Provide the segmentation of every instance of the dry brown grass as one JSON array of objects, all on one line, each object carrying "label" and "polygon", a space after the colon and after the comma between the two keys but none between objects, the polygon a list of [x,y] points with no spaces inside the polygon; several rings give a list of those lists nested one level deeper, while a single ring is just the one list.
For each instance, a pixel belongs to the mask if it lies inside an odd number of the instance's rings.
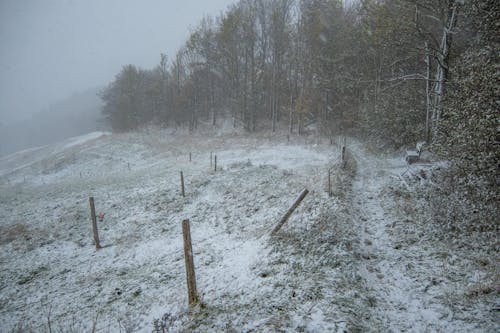
[{"label": "dry brown grass", "polygon": [[4,226],[0,226],[0,245],[4,245],[14,241],[18,239],[23,239],[25,240],[29,238],[29,231],[25,224],[21,223],[16,223],[16,224]]}]

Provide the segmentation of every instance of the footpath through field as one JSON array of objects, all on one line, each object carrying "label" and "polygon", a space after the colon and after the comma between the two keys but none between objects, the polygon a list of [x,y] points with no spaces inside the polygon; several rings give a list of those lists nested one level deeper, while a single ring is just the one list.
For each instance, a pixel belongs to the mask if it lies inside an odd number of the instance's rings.
[{"label": "footpath through field", "polygon": [[[455,318],[455,314],[446,297],[449,289],[442,279],[448,264],[446,260],[438,259],[433,255],[441,250],[419,237],[424,235],[414,222],[395,208],[395,202],[401,201],[410,206],[414,204],[409,196],[399,197],[394,189],[401,185],[400,176],[407,168],[403,160],[386,156],[378,156],[367,150],[366,146],[356,141],[350,141],[349,150],[356,163],[357,171],[352,187],[352,194],[353,223],[361,235],[359,245],[360,274],[363,278],[368,291],[369,323],[370,330],[396,332],[468,332],[479,331],[476,324],[462,319]],[[416,234],[410,239],[407,234]],[[414,211],[413,218],[420,213]]]}]

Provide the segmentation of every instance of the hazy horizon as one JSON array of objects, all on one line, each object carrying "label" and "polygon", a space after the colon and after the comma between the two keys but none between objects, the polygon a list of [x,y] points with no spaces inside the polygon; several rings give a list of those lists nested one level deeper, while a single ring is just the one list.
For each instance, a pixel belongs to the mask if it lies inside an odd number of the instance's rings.
[{"label": "hazy horizon", "polygon": [[204,1],[194,0],[174,1],[148,0],[139,2],[130,0],[84,1],[65,0],[39,1],[34,0],[22,1],[9,0],[0,2],[0,42],[2,46],[0,50],[0,124],[7,125],[21,121],[76,93],[105,85],[112,81],[123,65],[133,64],[143,68],[152,68],[159,63],[160,53],[166,53],[170,62],[189,35],[191,29],[197,25],[205,15],[217,16],[236,0],[218,0]]}]

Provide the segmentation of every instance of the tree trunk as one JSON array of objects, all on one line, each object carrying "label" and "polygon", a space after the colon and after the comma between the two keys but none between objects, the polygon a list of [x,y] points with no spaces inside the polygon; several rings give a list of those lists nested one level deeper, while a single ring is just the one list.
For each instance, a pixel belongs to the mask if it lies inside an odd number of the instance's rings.
[{"label": "tree trunk", "polygon": [[431,108],[430,85],[430,79],[431,81],[430,74],[431,70],[430,53],[429,49],[428,44],[429,43],[425,42],[426,56],[426,109],[426,115],[425,134],[425,138],[426,142],[430,142],[430,122]]},{"label": "tree trunk", "polygon": [[455,2],[448,15],[448,19],[443,29],[443,34],[440,46],[440,52],[437,57],[437,62],[436,83],[434,87],[432,97],[433,101],[432,106],[432,122],[433,120],[432,128],[433,136],[435,136],[439,125],[442,111],[442,99],[444,92],[444,87],[447,76],[449,52],[451,45],[451,37],[456,21],[457,2]]}]

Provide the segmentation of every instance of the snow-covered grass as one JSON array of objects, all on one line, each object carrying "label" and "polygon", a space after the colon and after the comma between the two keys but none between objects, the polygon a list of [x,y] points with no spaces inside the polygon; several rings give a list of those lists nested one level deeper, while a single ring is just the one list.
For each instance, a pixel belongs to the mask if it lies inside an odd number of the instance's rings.
[{"label": "snow-covered grass", "polygon": [[[338,156],[337,147],[327,145],[306,147],[281,142],[276,144],[252,137],[206,138],[187,135],[164,136],[157,132],[149,134],[91,135],[5,157],[0,162],[2,171],[1,198],[1,294],[0,314],[3,331],[7,332],[17,325],[27,324],[36,331],[47,326],[48,312],[53,327],[65,328],[73,321],[87,328],[96,319],[98,329],[117,330],[120,325],[129,330],[150,331],[152,321],[167,312],[178,316],[187,310],[181,230],[181,220],[190,219],[199,291],[208,307],[218,318],[224,306],[247,307],[247,312],[232,312],[239,327],[257,327],[268,325],[253,310],[272,292],[283,277],[262,272],[270,269],[273,248],[268,235],[272,228],[303,188],[308,187],[312,192],[289,222],[289,227],[304,224],[307,229],[324,213],[322,209],[335,210],[335,200],[325,195],[325,173]],[[95,197],[96,211],[105,213],[105,219],[99,225],[102,249],[97,252],[92,244],[88,200],[91,195]],[[186,183],[186,198],[181,197],[179,173],[182,169]],[[210,152],[217,156],[219,170],[215,173],[210,166]],[[214,330],[227,322],[214,323]]]},{"label": "snow-covered grass", "polygon": [[[472,322],[471,312],[455,310],[445,296],[451,289],[433,275],[443,264],[428,243],[408,243],[407,235],[418,228],[402,222],[406,213],[399,210],[399,194],[404,188],[400,176],[406,168],[401,157],[375,157],[354,140],[348,143],[349,161],[345,171],[338,166],[339,147],[317,139],[281,135],[253,136],[230,132],[205,135],[149,129],[140,133],[119,134],[95,133],[60,143],[14,154],[0,159],[0,332],[23,331],[48,331],[49,320],[53,331],[90,331],[95,323],[97,332],[151,332],[155,318],[167,326],[170,332],[259,332],[430,331],[483,331],[493,327],[490,316],[479,316],[482,322]],[[188,311],[181,225],[183,219],[190,219],[198,289],[204,306]],[[94,195],[97,212],[105,213],[104,221],[98,222],[102,248],[97,252],[93,246],[88,197]],[[268,235],[304,187],[311,191],[276,237]],[[327,195],[327,171],[332,168],[333,198]],[[179,171],[184,173],[186,196],[181,196]],[[210,155],[217,156],[217,173],[210,164]]]}]

